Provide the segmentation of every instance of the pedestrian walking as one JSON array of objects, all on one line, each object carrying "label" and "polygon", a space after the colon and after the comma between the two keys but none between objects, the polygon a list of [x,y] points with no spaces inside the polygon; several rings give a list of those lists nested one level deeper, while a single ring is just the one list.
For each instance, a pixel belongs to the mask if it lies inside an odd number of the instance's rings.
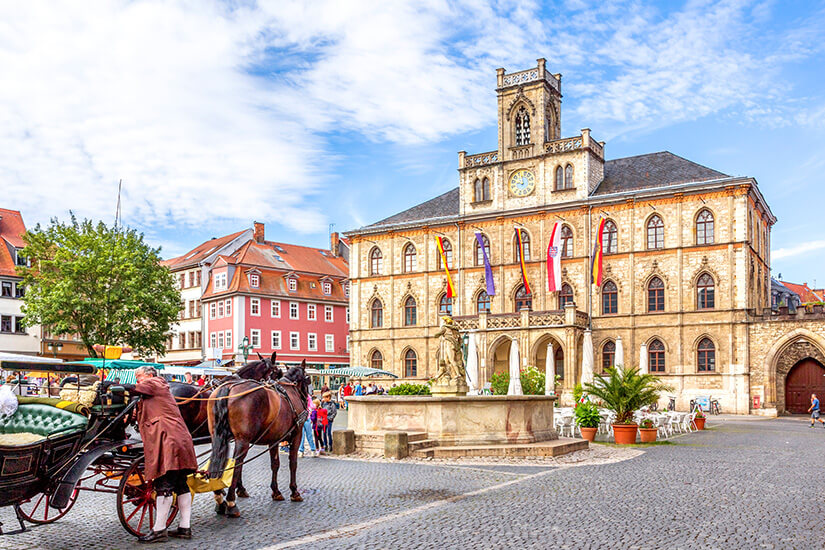
[{"label": "pedestrian walking", "polygon": [[348,403],[347,398],[353,395],[354,390],[352,384],[348,381],[343,390],[343,394],[344,398],[342,402],[344,407],[348,410]]},{"label": "pedestrian walking", "polygon": [[[143,443],[145,456],[145,467],[144,474],[147,480],[152,482],[156,497],[156,508],[155,521],[149,533],[138,539],[140,543],[166,542],[169,536],[191,540],[191,519],[192,495],[187,484],[187,477],[196,471],[198,466],[192,438],[186,426],[166,380],[159,376],[153,367],[143,366],[135,370],[137,385],[123,385],[129,392],[141,396],[137,412],[138,426]],[[167,520],[173,501],[173,494],[177,495],[177,505],[179,512],[179,526],[175,531],[167,532]]]},{"label": "pedestrian walking", "polygon": [[301,441],[299,448],[299,456],[305,456],[304,452],[305,446],[305,440],[307,441],[310,449],[310,454],[307,456],[317,456],[317,451],[314,440],[314,433],[313,424],[316,417],[314,403],[310,393],[310,396],[307,401],[308,411],[307,418],[303,425]]},{"label": "pedestrian walking", "polygon": [[811,406],[808,410],[811,414],[811,423],[810,427],[813,428],[817,420],[825,426],[825,421],[820,416],[820,403],[818,398],[816,394],[811,394]]},{"label": "pedestrian walking", "polygon": [[326,429],[328,421],[328,413],[327,409],[321,406],[321,402],[317,399],[315,399],[316,411],[316,419],[314,432],[316,440],[316,446],[318,449],[319,454],[325,454],[326,448],[325,438],[326,434]]},{"label": "pedestrian walking", "polygon": [[325,434],[326,449],[328,453],[332,451],[332,429],[335,418],[337,414],[337,409],[336,404],[332,401],[330,392],[327,392],[322,395],[322,406],[327,412],[327,424]]}]

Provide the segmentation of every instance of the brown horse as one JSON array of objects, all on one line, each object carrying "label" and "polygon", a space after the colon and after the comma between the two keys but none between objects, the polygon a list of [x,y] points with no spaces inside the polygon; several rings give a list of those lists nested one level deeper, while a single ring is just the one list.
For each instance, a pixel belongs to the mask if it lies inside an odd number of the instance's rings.
[{"label": "brown horse", "polygon": [[269,445],[272,476],[270,485],[273,500],[285,500],[278,488],[277,475],[280,464],[278,443],[285,440],[290,442],[289,458],[291,501],[302,501],[296,483],[297,455],[308,406],[309,379],[306,374],[306,360],[300,366],[293,367],[274,385],[265,385],[251,381],[241,381],[219,387],[210,397],[208,413],[209,427],[212,434],[212,451],[210,460],[209,477],[221,477],[228,461],[230,439],[235,438],[234,456],[235,462],[232,482],[224,503],[222,493],[216,492],[217,513],[239,518],[240,512],[236,504],[236,491],[241,481],[243,465],[251,445]]}]

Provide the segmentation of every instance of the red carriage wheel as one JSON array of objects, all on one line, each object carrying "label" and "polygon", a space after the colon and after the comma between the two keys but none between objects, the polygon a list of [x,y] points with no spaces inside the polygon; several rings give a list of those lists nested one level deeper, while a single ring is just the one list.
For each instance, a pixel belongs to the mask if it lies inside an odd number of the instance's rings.
[{"label": "red carriage wheel", "polygon": [[31,523],[38,524],[46,524],[54,522],[66,515],[70,510],[74,504],[80,491],[75,487],[67,504],[63,509],[55,509],[50,506],[50,496],[44,493],[40,493],[25,501],[21,502],[17,505],[17,511],[20,517]]},{"label": "red carriage wheel", "polygon": [[[151,482],[146,480],[144,474],[144,458],[140,457],[132,462],[128,469],[123,473],[117,492],[117,509],[120,522],[127,531],[133,535],[138,537],[149,533],[154,523],[156,510],[155,495]],[[167,522],[167,526],[171,524],[177,513],[177,506],[173,503]]]}]

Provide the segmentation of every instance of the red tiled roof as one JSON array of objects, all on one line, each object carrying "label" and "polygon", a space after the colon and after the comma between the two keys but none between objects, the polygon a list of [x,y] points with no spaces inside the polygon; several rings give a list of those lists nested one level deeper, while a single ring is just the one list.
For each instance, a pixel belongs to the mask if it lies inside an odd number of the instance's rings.
[{"label": "red tiled roof", "polygon": [[[0,208],[0,240],[4,241],[13,248],[21,248],[25,247],[25,243],[22,237],[26,230],[21,213],[17,211]],[[17,276],[14,258],[5,243],[0,246],[0,275],[13,276]]]},{"label": "red tiled roof", "polygon": [[205,242],[181,256],[160,262],[173,271],[179,269],[196,265],[218,249],[224,246],[244,233],[245,230],[228,235],[219,238],[215,238]]},{"label": "red tiled roof", "polygon": [[800,284],[785,282],[787,281],[779,281],[785,286],[799,296],[802,303],[817,302],[823,301],[823,298],[810,288],[808,287],[807,283]]}]

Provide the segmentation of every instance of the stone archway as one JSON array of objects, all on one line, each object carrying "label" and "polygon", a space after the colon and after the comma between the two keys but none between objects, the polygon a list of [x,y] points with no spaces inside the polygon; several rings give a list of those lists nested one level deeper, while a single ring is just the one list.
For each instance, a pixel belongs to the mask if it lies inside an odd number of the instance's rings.
[{"label": "stone archway", "polygon": [[511,344],[512,340],[510,338],[505,336],[496,340],[491,348],[490,355],[491,360],[488,369],[490,378],[495,374],[509,372],[509,357]]},{"label": "stone archway", "polygon": [[820,399],[825,398],[825,369],[820,362],[810,358],[805,358],[795,364],[787,374],[785,382],[785,405],[786,411],[795,414],[804,414],[808,411],[812,394],[816,394]]},{"label": "stone archway", "polygon": [[769,360],[773,359],[772,372],[774,379],[774,387],[776,394],[776,408],[778,413],[788,412],[786,405],[786,384],[788,375],[792,368],[804,360],[813,360],[825,366],[825,354],[819,346],[804,336],[800,335],[773,354],[769,354]]},{"label": "stone archway", "polygon": [[561,376],[560,384],[564,383],[564,351],[563,347],[558,339],[546,333],[539,339],[534,346],[533,357],[533,365],[540,370],[544,371],[546,363],[547,345],[551,341],[553,345],[555,373]]}]

